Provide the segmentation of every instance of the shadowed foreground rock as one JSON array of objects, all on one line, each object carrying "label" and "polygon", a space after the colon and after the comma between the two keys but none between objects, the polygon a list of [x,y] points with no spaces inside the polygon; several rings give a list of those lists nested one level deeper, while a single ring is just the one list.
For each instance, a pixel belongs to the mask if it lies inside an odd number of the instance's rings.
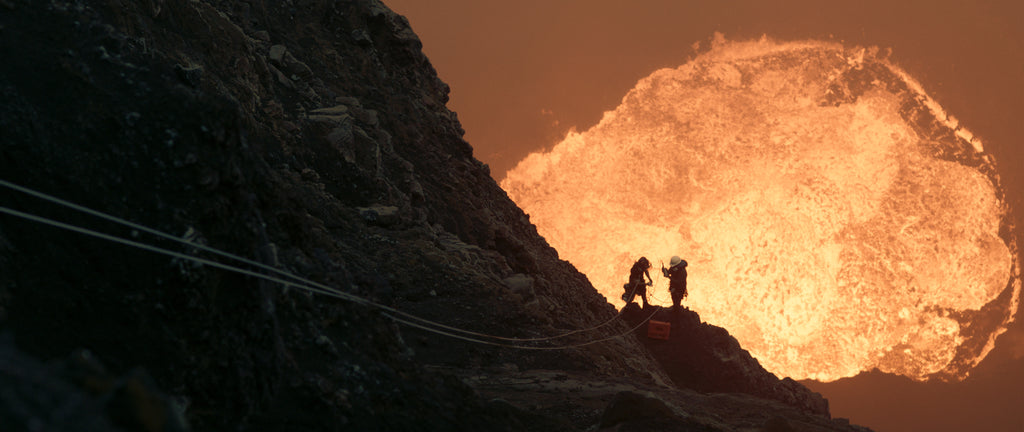
[{"label": "shadowed foreground rock", "polygon": [[[629,303],[622,312],[623,319],[636,328],[637,336],[658,361],[677,386],[703,392],[732,393],[743,393],[779,401],[814,414],[829,416],[828,403],[820,394],[811,391],[791,378],[780,379],[766,370],[724,329],[702,322],[697,313],[685,308],[674,311],[670,308],[663,308],[655,312],[651,309],[643,310],[635,303]],[[668,340],[648,337],[648,325],[642,323],[648,319],[671,324]]]},{"label": "shadowed foreground rock", "polygon": [[5,389],[0,395],[0,424],[13,428],[8,430],[22,430],[17,426],[26,426],[30,430],[91,432],[96,431],[139,430],[173,432],[183,432],[189,429],[182,415],[184,408],[157,389],[145,371],[136,369],[120,377],[111,376],[88,351],[79,351],[65,359],[45,365],[17,350],[9,337],[0,337],[0,388]]},{"label": "shadowed foreground rock", "polygon": [[[666,430],[746,430],[763,426],[771,414],[811,431],[857,429],[763,398],[681,390],[586,279],[552,249],[474,157],[455,114],[446,108],[448,87],[437,78],[408,22],[376,0],[230,1],[208,0],[3,0],[0,11],[0,178],[171,234],[169,240],[3,187],[0,206],[170,250],[175,256],[146,251],[4,214],[0,215],[0,330],[15,341],[0,348],[0,375],[6,388],[32,388],[43,393],[13,393],[3,417],[3,431],[72,424],[52,408],[74,399],[75,424],[148,431],[173,430],[129,405],[147,399],[182,418],[176,427],[200,431],[485,430],[588,430],[602,426],[629,431],[653,421]],[[549,341],[467,341],[397,323],[394,316],[369,302],[477,333],[527,339],[592,329]],[[270,271],[210,253],[199,246],[214,247],[336,290],[329,296],[256,276]],[[67,379],[58,364],[86,351],[111,385],[95,394],[92,380]],[[623,417],[622,408],[654,398],[652,418]],[[123,389],[129,407],[101,397]],[[194,258],[246,268],[250,274],[226,270]],[[733,343],[709,335],[704,344]]]}]

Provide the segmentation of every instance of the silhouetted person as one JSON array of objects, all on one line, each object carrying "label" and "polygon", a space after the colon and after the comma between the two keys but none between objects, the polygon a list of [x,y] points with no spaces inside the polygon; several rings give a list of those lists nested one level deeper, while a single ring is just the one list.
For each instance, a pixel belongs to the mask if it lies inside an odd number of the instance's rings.
[{"label": "silhouetted person", "polygon": [[673,256],[670,261],[670,266],[667,270],[662,264],[662,269],[663,276],[670,279],[669,288],[673,304],[673,311],[678,311],[682,299],[687,298],[687,272],[686,268],[688,264],[678,256]]},{"label": "silhouetted person", "polygon": [[[648,308],[648,301],[646,297],[646,287],[652,285],[653,283],[648,271],[651,266],[650,262],[645,257],[641,257],[638,261],[635,262],[630,271],[629,281],[624,287],[626,291],[623,296],[623,299],[627,305],[632,302],[634,297],[638,294],[641,298],[643,303],[643,308]],[[644,281],[644,276],[646,276],[647,282]]]}]

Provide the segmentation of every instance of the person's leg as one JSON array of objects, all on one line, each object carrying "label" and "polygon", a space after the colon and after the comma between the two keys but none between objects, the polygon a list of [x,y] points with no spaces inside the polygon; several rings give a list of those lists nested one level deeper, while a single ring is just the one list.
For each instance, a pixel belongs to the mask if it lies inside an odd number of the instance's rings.
[{"label": "person's leg", "polygon": [[638,293],[637,288],[635,281],[631,281],[627,286],[626,293],[624,294],[625,304],[627,305],[632,303],[637,293]]}]

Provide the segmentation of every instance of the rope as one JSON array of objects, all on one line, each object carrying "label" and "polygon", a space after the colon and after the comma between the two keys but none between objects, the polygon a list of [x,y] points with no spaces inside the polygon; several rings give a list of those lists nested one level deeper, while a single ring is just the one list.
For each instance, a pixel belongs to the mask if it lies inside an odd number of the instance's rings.
[{"label": "rope", "polygon": [[[352,301],[364,305],[382,307],[389,310],[395,310],[357,296],[333,290],[324,290],[292,282],[244,269],[134,241],[45,218],[0,206],[0,212],[44,224],[80,233],[86,235],[158,253],[192,261],[250,276],[278,283],[291,287],[346,300]],[[649,320],[662,307],[658,306],[651,314],[637,325],[625,332],[603,338],[576,344],[547,347],[540,347],[510,344],[482,340],[431,328],[421,324],[386,313],[383,314],[391,319],[404,324],[438,334],[472,342],[503,347],[530,350],[555,350],[581,347],[613,339],[622,337],[634,331]]]},{"label": "rope", "polygon": [[[0,185],[28,194],[47,201],[89,214],[131,228],[228,258],[248,264],[329,292],[335,292],[343,296],[357,297],[332,287],[298,276],[277,268],[208,246],[192,242],[170,234],[114,216],[107,214],[37,191],[2,180],[0,180]],[[575,330],[553,336],[532,338],[513,338],[487,334],[461,329],[416,316],[369,300],[360,298],[362,304],[382,309],[397,315],[459,333],[480,337],[519,342],[531,342],[557,339],[571,335],[594,330],[605,326],[612,322],[621,315],[621,311],[602,323],[592,327]]]},{"label": "rope", "polygon": [[648,292],[648,296],[649,296],[651,300],[655,300],[659,302],[660,303],[667,303],[666,300],[662,298],[655,295],[654,296],[654,291],[658,284],[658,281],[655,281],[652,285],[650,290]]},{"label": "rope", "polygon": [[[415,320],[459,333],[517,342],[528,342],[550,340],[603,327],[620,316],[622,311],[603,323],[593,327],[568,332],[554,336],[538,338],[511,338],[480,333],[449,326],[416,316],[331,287],[308,280],[276,268],[210,247],[188,241],[160,231],[106,214],[2,180],[0,185],[58,204],[142,231],[255,266],[305,283],[300,284],[260,273],[134,241],[0,206],[0,212],[55,227],[149,251],[196,262],[218,268],[278,283],[283,285],[349,301],[366,306],[375,307],[409,319],[403,319],[388,313],[383,314],[398,322],[436,333],[473,342],[519,349],[564,349],[584,346],[624,336],[635,330],[639,325],[626,332],[584,343],[551,347],[537,347],[498,343],[459,335],[431,328],[409,320]],[[659,305],[640,325],[650,319],[660,309]]]},{"label": "rope", "polygon": [[[646,295],[648,298],[648,303],[652,304],[656,301],[663,304],[667,304],[671,302],[659,297],[654,295],[655,288],[657,288],[659,279],[657,278],[652,278],[651,282],[652,282],[647,291]],[[639,287],[639,285],[635,285],[633,290],[627,298],[634,299],[635,293]]]},{"label": "rope", "polygon": [[[409,322],[405,322],[406,324],[426,330],[459,339],[480,343],[499,346],[530,350],[557,350],[581,347],[625,336],[635,331],[640,327],[648,322],[662,307],[657,305],[654,311],[638,324],[630,329],[619,334],[586,342],[568,345],[549,347],[513,346],[494,342],[477,340],[459,335],[447,333]],[[385,313],[384,315],[397,320],[397,319]]]},{"label": "rope", "polygon": [[299,284],[248,270],[205,259],[134,241],[61,222],[0,206],[0,213],[5,213],[14,216],[59,228],[141,249],[174,257],[189,260],[214,267],[283,284],[284,285],[340,298],[362,304],[373,303],[360,297],[335,290],[324,290]]}]

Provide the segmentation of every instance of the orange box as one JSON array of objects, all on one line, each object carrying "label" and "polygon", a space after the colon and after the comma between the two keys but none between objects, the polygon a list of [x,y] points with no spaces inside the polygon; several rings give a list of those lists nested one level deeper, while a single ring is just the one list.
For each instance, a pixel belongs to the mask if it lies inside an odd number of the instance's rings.
[{"label": "orange box", "polygon": [[657,321],[651,320],[648,324],[648,337],[653,339],[668,340],[670,331],[671,324],[668,322]]}]

